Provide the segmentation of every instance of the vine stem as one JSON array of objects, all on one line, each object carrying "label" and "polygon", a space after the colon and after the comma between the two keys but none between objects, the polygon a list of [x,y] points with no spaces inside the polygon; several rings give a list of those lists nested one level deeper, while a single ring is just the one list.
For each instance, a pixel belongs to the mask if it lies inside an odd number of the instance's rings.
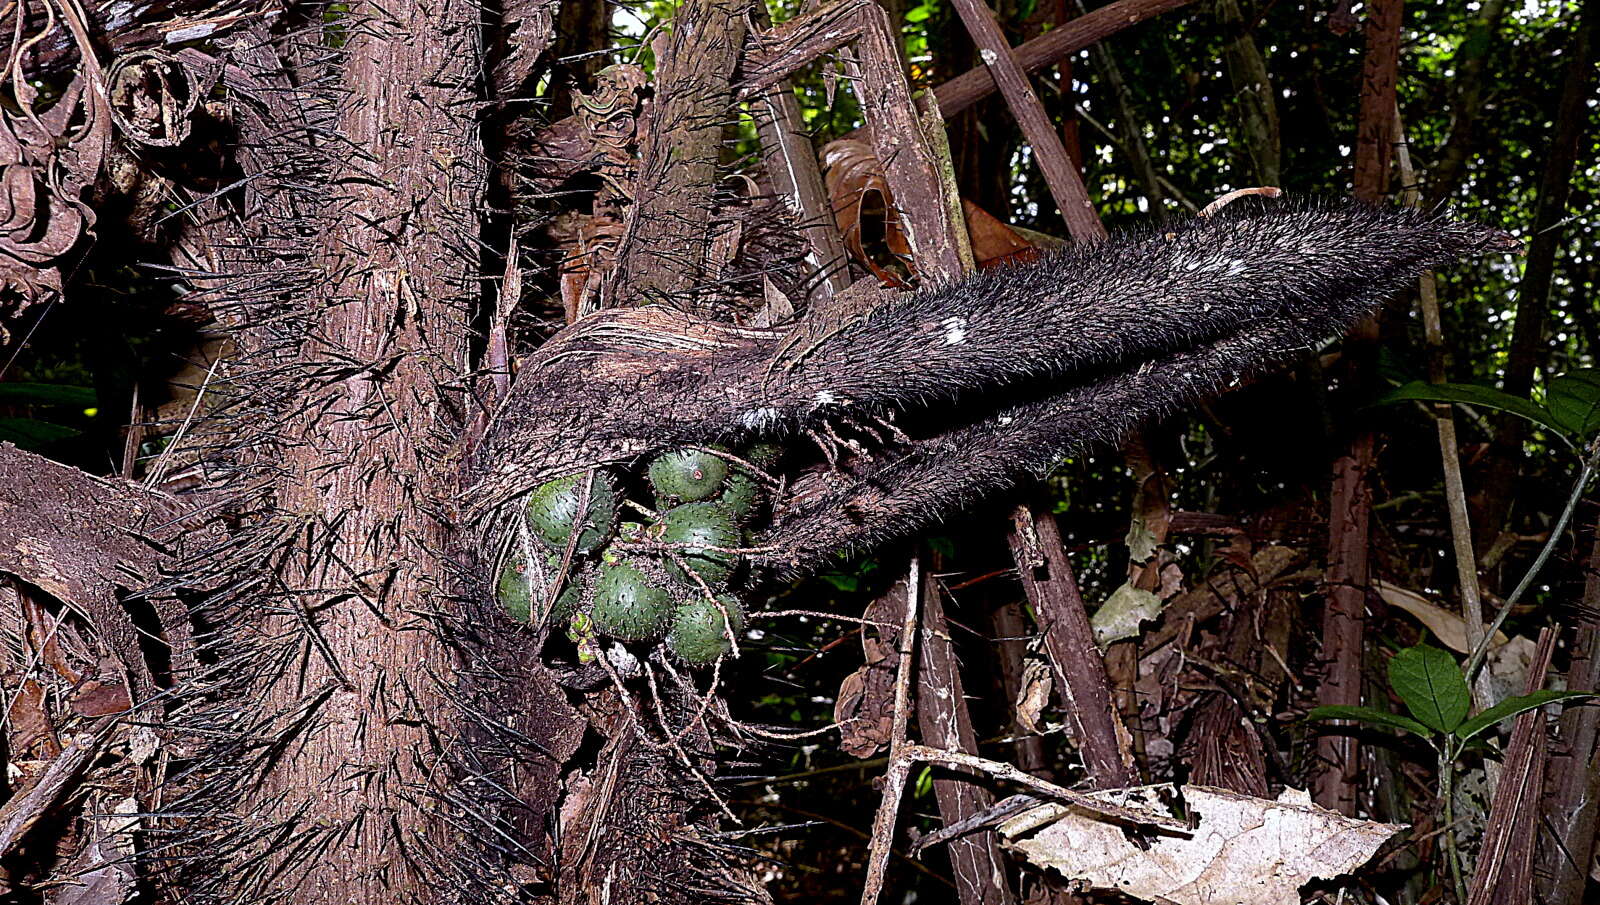
[{"label": "vine stem", "polygon": [[1468,894],[1462,867],[1460,850],[1457,839],[1453,797],[1455,752],[1450,738],[1447,734],[1441,741],[1439,756],[1440,795],[1443,803],[1445,826],[1444,842],[1448,867],[1458,903],[1466,905]]}]

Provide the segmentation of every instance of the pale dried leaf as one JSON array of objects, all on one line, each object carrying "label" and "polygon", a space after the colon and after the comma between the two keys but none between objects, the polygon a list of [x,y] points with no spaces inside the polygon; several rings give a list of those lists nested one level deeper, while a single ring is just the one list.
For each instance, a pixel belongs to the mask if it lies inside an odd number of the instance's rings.
[{"label": "pale dried leaf", "polygon": [[1135,587],[1131,582],[1118,587],[1090,619],[1096,642],[1103,649],[1113,642],[1139,636],[1143,622],[1159,618],[1163,607],[1161,598],[1153,592]]},{"label": "pale dried leaf", "polygon": [[[1037,866],[1054,870],[1097,889],[1115,890],[1145,901],[1190,905],[1300,905],[1299,887],[1311,881],[1345,875],[1367,862],[1384,842],[1405,827],[1350,818],[1311,804],[1307,793],[1289,789],[1275,801],[1204,786],[1188,786],[1179,790],[1198,821],[1192,836],[1159,835],[1144,849],[1131,842],[1122,828],[1055,804],[1046,804],[1001,824],[999,830],[1007,845]],[[1168,786],[1097,793],[1097,797],[1160,813],[1167,813],[1158,796]]]},{"label": "pale dried leaf", "polygon": [[46,899],[47,905],[114,905],[131,900],[138,889],[133,867],[135,852],[135,836],[142,828],[138,804],[133,798],[124,797],[111,805],[107,814],[100,807],[92,810],[102,811],[88,820],[90,835],[89,843],[79,853],[68,871],[74,882],[53,889]]},{"label": "pale dried leaf", "polygon": [[767,275],[763,274],[763,306],[746,322],[746,326],[759,327],[770,327],[791,322],[795,316],[795,310],[793,304],[788,297]]},{"label": "pale dried leaf", "polygon": [[1491,648],[1485,663],[1485,672],[1489,689],[1489,707],[1510,697],[1524,693],[1528,673],[1533,664],[1536,642],[1526,636],[1516,635],[1503,643]]},{"label": "pale dried leaf", "polygon": [[1124,542],[1129,550],[1131,564],[1144,563],[1154,556],[1159,546],[1159,541],[1142,516],[1135,515],[1131,522]]},{"label": "pale dried leaf", "polygon": [[[1388,605],[1405,611],[1422,623],[1442,645],[1459,653],[1470,653],[1472,647],[1468,640],[1465,622],[1462,617],[1433,603],[1421,594],[1386,582],[1376,581],[1373,586]],[[1493,644],[1502,645],[1508,640],[1502,631],[1497,633]]]},{"label": "pale dried leaf", "polygon": [[1184,574],[1181,567],[1175,562],[1169,562],[1162,566],[1159,572],[1160,587],[1157,592],[1158,596],[1164,601],[1172,599],[1184,590]]}]

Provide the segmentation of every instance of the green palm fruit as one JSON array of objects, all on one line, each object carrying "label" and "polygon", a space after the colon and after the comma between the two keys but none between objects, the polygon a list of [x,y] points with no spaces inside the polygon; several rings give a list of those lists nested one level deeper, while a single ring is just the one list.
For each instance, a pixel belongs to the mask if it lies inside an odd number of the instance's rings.
[{"label": "green palm fruit", "polygon": [[550,582],[559,566],[559,559],[541,551],[535,554],[538,561],[531,561],[519,555],[512,555],[506,562],[497,581],[496,599],[513,621],[529,622],[534,600],[546,593]]},{"label": "green palm fruit", "polygon": [[699,502],[680,505],[663,513],[651,533],[659,542],[676,546],[672,551],[676,559],[667,557],[667,572],[694,587],[695,581],[678,565],[680,560],[709,585],[716,585],[726,581],[737,565],[738,557],[734,554],[719,552],[705,548],[732,548],[740,545],[741,535],[731,513],[724,507],[714,503]]},{"label": "green palm fruit", "polygon": [[518,622],[525,622],[529,621],[533,596],[537,587],[543,583],[537,580],[530,581],[526,573],[526,563],[513,559],[507,562],[499,577],[496,597],[501,606],[510,618]]},{"label": "green palm fruit", "polygon": [[780,461],[784,453],[783,447],[772,443],[759,443],[751,445],[739,456],[754,466],[769,473]]},{"label": "green palm fruit", "polygon": [[[535,610],[543,606],[552,581],[560,566],[560,557],[550,553],[545,558],[544,567],[531,577],[528,573],[528,562],[515,558],[509,560],[501,573],[497,588],[497,599],[508,615],[517,622],[531,622]],[[565,623],[582,607],[582,587],[584,576],[574,572],[568,576],[563,589],[556,599],[549,621],[553,624]]]},{"label": "green palm fruit", "polygon": [[659,581],[654,580],[633,561],[622,559],[615,562],[603,562],[599,568],[590,615],[596,633],[627,641],[657,640],[665,632],[674,603]]},{"label": "green palm fruit", "polygon": [[693,449],[681,449],[664,453],[652,461],[648,468],[648,480],[658,499],[667,502],[689,502],[706,500],[716,495],[721,489],[728,472],[728,465],[723,459],[709,452]]},{"label": "green palm fruit", "polygon": [[[585,482],[589,479],[587,473],[579,473],[545,483],[529,494],[526,510],[528,522],[537,536],[553,548],[564,551],[572,532]],[[609,538],[616,523],[620,495],[614,479],[606,472],[596,471],[589,493],[589,499],[575,551],[584,554],[590,553],[602,546]]]},{"label": "green palm fruit", "polygon": [[557,597],[546,624],[554,626],[564,625],[580,612],[583,606],[583,587],[579,580],[579,576],[569,576],[566,585]]},{"label": "green palm fruit", "polygon": [[754,520],[766,502],[766,490],[755,477],[742,468],[735,467],[727,479],[723,493],[717,500],[730,514],[736,523],[744,525]]},{"label": "green palm fruit", "polygon": [[[717,596],[717,604],[703,598],[681,605],[674,611],[666,639],[668,648],[674,656],[688,664],[697,666],[708,664],[732,650],[725,627],[731,622],[732,633],[743,632],[744,616],[742,607],[734,597],[725,594]],[[725,620],[723,610],[728,614]]]}]

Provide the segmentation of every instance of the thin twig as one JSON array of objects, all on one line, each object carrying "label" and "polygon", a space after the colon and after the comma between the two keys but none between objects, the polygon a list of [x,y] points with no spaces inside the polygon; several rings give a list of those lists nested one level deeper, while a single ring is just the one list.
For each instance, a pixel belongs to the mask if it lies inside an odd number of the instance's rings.
[{"label": "thin twig", "polygon": [[[1461,609],[1468,643],[1473,649],[1484,643],[1485,638],[1482,599],[1460,459],[1453,406],[1446,402],[1432,406],[1439,442],[1451,536],[1461,598]],[[1445,348],[1435,275],[1430,270],[1419,278],[1419,306],[1425,327],[1425,342],[1429,358],[1430,383],[1444,383],[1443,353]],[[1401,114],[1397,104],[1395,112],[1396,159],[1402,182],[1402,201],[1410,208],[1421,210],[1422,201]],[[1491,705],[1486,681],[1472,683],[1473,704],[1480,710]]]},{"label": "thin twig", "polygon": [[1112,820],[1138,826],[1152,826],[1188,835],[1194,831],[1187,823],[1171,816],[1152,811],[1124,806],[1108,800],[1104,797],[1120,790],[1105,790],[1096,794],[1078,792],[1035,777],[1010,764],[986,759],[963,752],[943,750],[923,745],[905,745],[896,757],[906,760],[908,769],[911,762],[943,763],[983,771],[997,778],[1020,784],[1066,804]]},{"label": "thin twig", "polygon": [[1490,644],[1516,605],[1541,571],[1563,536],[1572,515],[1600,460],[1600,439],[1592,443],[1581,465],[1580,472],[1561,514],[1536,558],[1513,592],[1506,598],[1492,623],[1488,626],[1483,638],[1474,649],[1463,671],[1469,683],[1483,663]]},{"label": "thin twig", "polygon": [[912,762],[899,756],[905,746],[910,712],[910,685],[914,667],[913,655],[919,612],[921,576],[919,556],[913,552],[906,578],[906,603],[898,646],[899,661],[895,687],[895,699],[889,749],[889,765],[884,776],[882,797],[874,821],[867,859],[867,871],[860,905],[876,905],[882,890],[900,804]]}]

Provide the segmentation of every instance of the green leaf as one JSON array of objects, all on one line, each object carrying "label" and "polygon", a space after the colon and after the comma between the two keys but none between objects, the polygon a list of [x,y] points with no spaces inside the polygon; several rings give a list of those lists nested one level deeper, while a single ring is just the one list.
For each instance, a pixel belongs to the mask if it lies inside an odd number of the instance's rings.
[{"label": "green leaf", "polygon": [[67,385],[19,382],[12,383],[0,382],[0,403],[28,405],[68,406],[76,408],[93,407],[96,403],[96,394],[92,388]]},{"label": "green leaf", "polygon": [[1469,740],[1501,721],[1554,702],[1582,700],[1596,697],[1591,693],[1543,690],[1530,694],[1508,698],[1457,726],[1453,732],[1463,741]]},{"label": "green leaf", "polygon": [[0,442],[10,442],[21,448],[35,452],[45,452],[59,442],[79,435],[81,431],[73,428],[34,419],[22,418],[0,417]]},{"label": "green leaf", "polygon": [[1330,720],[1334,719],[1349,720],[1382,727],[1399,729],[1425,738],[1434,734],[1430,728],[1417,721],[1402,715],[1363,706],[1321,706],[1309,712],[1307,718],[1315,720]]},{"label": "green leaf", "polygon": [[1470,708],[1470,693],[1459,666],[1450,654],[1441,649],[1423,643],[1400,651],[1388,661],[1389,682],[1414,717],[1425,725],[1441,732],[1451,732],[1466,719]]},{"label": "green leaf", "polygon": [[1545,402],[1556,422],[1560,424],[1563,430],[1582,441],[1600,432],[1600,369],[1579,369],[1550,380],[1546,388]]},{"label": "green leaf", "polygon": [[840,591],[848,593],[854,592],[860,588],[860,579],[856,575],[841,573],[825,573],[819,577]]},{"label": "green leaf", "polygon": [[1410,401],[1456,403],[1480,406],[1510,413],[1531,421],[1566,438],[1567,431],[1551,411],[1544,406],[1525,398],[1514,396],[1492,388],[1470,384],[1433,384],[1422,381],[1413,381],[1381,397],[1373,405],[1383,405]]}]

